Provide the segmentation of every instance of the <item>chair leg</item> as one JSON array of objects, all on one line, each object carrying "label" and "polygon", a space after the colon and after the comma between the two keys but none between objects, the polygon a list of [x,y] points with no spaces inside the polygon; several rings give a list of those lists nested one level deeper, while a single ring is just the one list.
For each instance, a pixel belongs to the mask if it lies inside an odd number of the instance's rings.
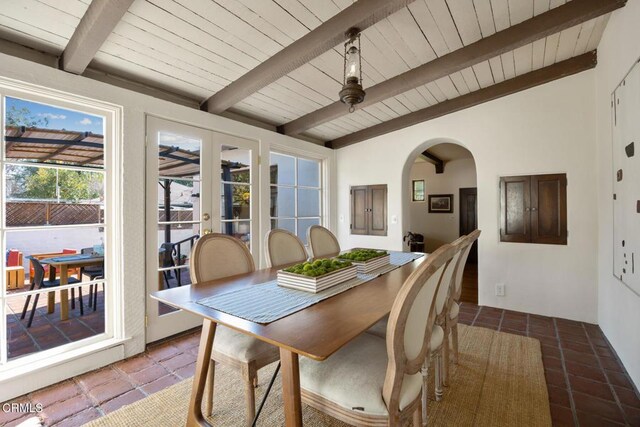
[{"label": "chair leg", "polygon": [[[98,284],[96,284],[91,297],[93,298],[93,310],[96,311],[97,309],[97,298],[98,288]],[[103,286],[103,295],[104,293],[104,284]]]},{"label": "chair leg", "polygon": [[458,326],[457,321],[451,328],[451,335],[453,351],[453,360],[454,364],[458,364],[459,357],[458,344]]},{"label": "chair leg", "polygon": [[28,295],[23,308],[22,313],[20,318],[21,320],[25,318],[29,303],[31,299],[31,295]]},{"label": "chair leg", "polygon": [[211,360],[209,367],[208,373],[207,390],[207,394],[208,396],[206,400],[205,414],[209,416],[213,415],[213,404],[214,390],[215,368],[215,361]]},{"label": "chair leg", "polygon": [[75,289],[73,288],[71,288],[71,308],[74,309],[75,309]]},{"label": "chair leg", "polygon": [[245,397],[245,425],[251,427],[253,420],[255,416],[255,394],[254,387],[255,369],[251,366],[247,364],[242,366],[242,373],[244,381]]},{"label": "chair leg", "polygon": [[88,307],[91,308],[93,307],[93,290],[94,286],[92,283],[89,288],[88,303]]},{"label": "chair leg", "polygon": [[423,425],[422,414],[422,410],[419,406],[414,412],[413,417],[413,426],[416,427],[420,427]]},{"label": "chair leg", "polygon": [[427,420],[428,416],[427,412],[428,398],[428,377],[429,363],[430,355],[428,355],[423,363],[421,371],[423,381],[421,398],[422,402],[421,407],[421,411],[422,425],[426,427],[427,425]]},{"label": "chair leg", "polygon": [[445,325],[445,338],[443,343],[442,368],[442,382],[443,386],[449,386],[449,360],[450,354],[449,345],[449,341],[448,337],[450,333],[449,327]]},{"label": "chair leg", "polygon": [[[31,295],[28,295],[24,305],[23,310],[21,316],[21,320],[25,318],[27,310],[28,310],[29,303],[31,299]],[[31,287],[30,285],[29,291],[30,291],[34,290],[35,286],[35,282],[31,282]]]},{"label": "chair leg", "polygon": [[28,323],[26,328],[30,328],[32,324],[35,313],[37,306],[38,301],[40,294],[36,294],[34,300]]},{"label": "chair leg", "polygon": [[78,290],[78,301],[80,309],[80,312],[81,316],[84,315],[83,303],[82,296],[82,287],[79,287]]},{"label": "chair leg", "polygon": [[442,347],[435,352],[434,362],[435,372],[434,376],[435,378],[435,395],[436,401],[441,401],[443,393],[442,384]]}]

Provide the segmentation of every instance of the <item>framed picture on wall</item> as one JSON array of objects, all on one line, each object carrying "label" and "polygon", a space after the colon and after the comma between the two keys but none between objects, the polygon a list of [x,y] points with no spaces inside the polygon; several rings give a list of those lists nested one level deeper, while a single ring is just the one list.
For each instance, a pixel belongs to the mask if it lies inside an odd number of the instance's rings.
[{"label": "framed picture on wall", "polygon": [[429,213],[453,213],[453,194],[447,194],[445,195],[429,195]]},{"label": "framed picture on wall", "polygon": [[413,180],[412,183],[412,201],[417,202],[424,202],[425,200],[425,181],[423,180]]}]

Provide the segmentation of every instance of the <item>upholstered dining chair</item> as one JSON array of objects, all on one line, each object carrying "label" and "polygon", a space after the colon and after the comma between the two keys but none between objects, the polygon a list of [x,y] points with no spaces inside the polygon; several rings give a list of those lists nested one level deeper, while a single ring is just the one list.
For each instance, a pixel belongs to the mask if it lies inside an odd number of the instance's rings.
[{"label": "upholstered dining chair", "polygon": [[421,367],[433,347],[441,345],[443,333],[435,323],[435,299],[444,271],[456,252],[452,245],[444,245],[428,257],[407,279],[396,296],[389,317],[386,339],[369,334],[362,334],[324,361],[319,362],[306,358],[300,360],[301,395],[304,402],[313,407],[349,424],[363,426],[400,426],[413,419],[413,426],[421,426],[423,417],[421,406],[423,385],[429,376]]},{"label": "upholstered dining chair", "polygon": [[312,225],[307,232],[307,241],[309,246],[311,257],[315,259],[331,257],[338,255],[341,249],[337,239],[333,233],[326,228],[319,225]]},{"label": "upholstered dining chair", "polygon": [[467,242],[466,236],[461,236],[450,244],[455,249],[455,253],[451,261],[448,265],[443,275],[441,285],[436,296],[436,302],[435,306],[436,316],[435,324],[439,326],[443,331],[443,345],[435,356],[436,369],[435,397],[437,401],[440,401],[443,395],[443,385],[448,385],[449,361],[449,351],[448,340],[445,340],[448,329],[448,322],[451,306],[454,278],[458,269],[461,256],[463,251],[466,247],[465,243]]},{"label": "upholstered dining chair", "polygon": [[[460,302],[462,287],[463,274],[469,253],[473,245],[478,239],[482,231],[477,229],[465,236],[466,241],[465,246],[461,253],[460,257],[453,280],[452,290],[450,298],[448,313],[448,317],[446,325],[446,331],[447,349],[452,348],[452,359],[456,365],[459,358],[458,335],[458,318],[460,310]],[[450,360],[447,358],[445,364]]]},{"label": "upholstered dining chair", "polygon": [[300,263],[304,262],[308,259],[308,255],[304,245],[298,237],[289,231],[281,229],[272,229],[265,235],[265,254],[268,267],[276,267],[294,263]]},{"label": "upholstered dining chair", "polygon": [[[225,364],[241,371],[243,378],[246,404],[245,415],[246,425],[251,426],[255,413],[255,399],[254,388],[257,383],[257,373],[259,369],[279,359],[279,352],[277,348],[247,335],[237,332],[230,328],[217,326],[211,356],[212,362],[208,374],[208,398],[205,409],[207,414],[212,414],[215,370],[215,363]],[[193,285],[197,287],[199,283],[251,272],[255,270],[254,260],[246,245],[238,239],[227,235],[216,233],[211,233],[201,237],[193,247],[190,259],[190,276]]]},{"label": "upholstered dining chair", "polygon": [[[434,364],[435,397],[437,401],[441,400],[443,393],[443,386],[447,385],[448,377],[448,363],[449,352],[444,340],[447,329],[447,325],[448,311],[451,305],[452,283],[464,245],[466,235],[449,244],[454,248],[454,255],[444,271],[435,301],[435,326],[433,336],[435,337],[432,341],[431,352],[426,356],[424,370],[427,371],[432,359]],[[383,319],[370,328],[367,333],[385,338],[388,328],[388,317]],[[423,391],[423,405],[426,407],[427,402],[426,387]]]}]

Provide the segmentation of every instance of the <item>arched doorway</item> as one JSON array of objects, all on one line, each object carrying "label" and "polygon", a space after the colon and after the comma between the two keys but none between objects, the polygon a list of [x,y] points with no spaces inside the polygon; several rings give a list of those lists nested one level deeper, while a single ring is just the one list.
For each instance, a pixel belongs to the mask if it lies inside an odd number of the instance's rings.
[{"label": "arched doorway", "polygon": [[[424,240],[424,250],[429,253],[434,251],[442,245],[453,241],[462,235],[467,234],[477,228],[477,178],[475,161],[472,153],[461,144],[450,140],[440,139],[426,142],[416,149],[408,158],[403,171],[403,185],[406,197],[403,197],[403,226],[406,236],[409,232],[422,236]],[[478,259],[477,246],[473,246],[464,273],[462,300],[466,302],[478,303]]]}]

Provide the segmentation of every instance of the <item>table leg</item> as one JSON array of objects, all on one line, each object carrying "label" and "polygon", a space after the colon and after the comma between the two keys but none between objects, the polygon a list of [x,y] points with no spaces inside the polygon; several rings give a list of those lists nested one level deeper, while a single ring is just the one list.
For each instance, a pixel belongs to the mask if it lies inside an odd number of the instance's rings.
[{"label": "table leg", "polygon": [[53,292],[48,292],[47,295],[48,300],[47,301],[47,313],[50,314],[54,312],[55,308],[55,291]]},{"label": "table leg", "polygon": [[[54,312],[55,308],[55,292],[49,292],[47,295],[48,300],[47,301],[47,313],[50,314]],[[49,266],[49,280],[55,280],[56,276],[56,270],[53,266]]]},{"label": "table leg", "polygon": [[[68,291],[69,290],[65,289],[60,291],[60,297],[61,311],[60,315],[62,321],[68,320],[69,316],[69,306]],[[68,282],[68,269],[66,265],[62,265],[60,269],[60,286],[65,286]]]},{"label": "table leg", "polygon": [[209,366],[211,362],[211,354],[216,328],[216,323],[206,318],[203,323],[196,366],[187,418],[187,427],[198,426],[211,426],[205,419],[202,412],[202,403],[207,377]]},{"label": "table leg", "polygon": [[298,354],[280,347],[280,356],[282,368],[282,384],[286,427],[302,427],[302,412],[300,388],[299,367],[299,363]]}]

